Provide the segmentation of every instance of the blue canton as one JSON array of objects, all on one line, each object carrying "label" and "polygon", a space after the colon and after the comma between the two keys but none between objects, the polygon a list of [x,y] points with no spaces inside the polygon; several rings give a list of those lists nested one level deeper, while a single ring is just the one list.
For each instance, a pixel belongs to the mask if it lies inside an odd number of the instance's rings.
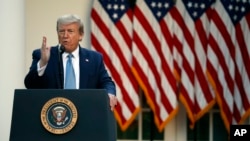
[{"label": "blue canton", "polygon": [[149,0],[145,0],[145,2],[149,8],[150,9],[157,20],[159,22],[167,13],[174,5],[174,4],[173,0],[153,0],[155,1]]},{"label": "blue canton", "polygon": [[108,14],[110,18],[113,22],[114,23],[116,23],[127,11],[129,7],[129,4],[128,6],[127,0],[99,0],[99,2],[100,2],[102,6]]},{"label": "blue canton", "polygon": [[221,0],[221,2],[229,15],[233,24],[237,24],[245,15],[247,13],[250,11],[250,0]]},{"label": "blue canton", "polygon": [[193,20],[195,21],[201,17],[204,13],[215,1],[216,0],[183,0],[183,4],[184,3],[186,9]]}]

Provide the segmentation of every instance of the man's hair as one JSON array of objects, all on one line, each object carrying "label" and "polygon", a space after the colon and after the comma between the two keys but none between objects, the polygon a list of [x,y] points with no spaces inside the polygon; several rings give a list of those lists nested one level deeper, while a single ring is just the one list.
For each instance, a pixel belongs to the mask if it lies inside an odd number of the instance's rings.
[{"label": "man's hair", "polygon": [[58,18],[57,21],[57,33],[59,29],[60,24],[61,25],[69,24],[73,23],[77,23],[79,26],[79,31],[82,35],[84,32],[84,26],[82,21],[77,15],[71,14],[66,14],[68,15],[64,15]]}]

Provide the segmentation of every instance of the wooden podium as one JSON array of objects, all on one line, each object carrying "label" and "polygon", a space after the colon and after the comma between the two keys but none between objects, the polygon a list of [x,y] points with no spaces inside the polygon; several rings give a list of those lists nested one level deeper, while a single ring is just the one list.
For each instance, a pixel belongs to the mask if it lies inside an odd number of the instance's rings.
[{"label": "wooden podium", "polygon": [[105,90],[101,89],[86,89],[74,90],[52,89],[15,89],[10,136],[10,141],[116,141],[116,122],[113,113],[110,109],[108,96]]}]

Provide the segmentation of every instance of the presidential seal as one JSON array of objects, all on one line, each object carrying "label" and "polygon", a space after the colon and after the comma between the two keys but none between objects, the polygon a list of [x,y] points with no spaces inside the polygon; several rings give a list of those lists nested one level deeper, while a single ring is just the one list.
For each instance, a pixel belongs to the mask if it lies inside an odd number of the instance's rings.
[{"label": "presidential seal", "polygon": [[77,110],[74,104],[68,99],[61,97],[57,97],[51,99],[45,103],[41,111],[41,120],[42,124],[46,130],[52,133],[57,134],[63,134],[69,132],[75,125],[77,121],[78,115]]}]

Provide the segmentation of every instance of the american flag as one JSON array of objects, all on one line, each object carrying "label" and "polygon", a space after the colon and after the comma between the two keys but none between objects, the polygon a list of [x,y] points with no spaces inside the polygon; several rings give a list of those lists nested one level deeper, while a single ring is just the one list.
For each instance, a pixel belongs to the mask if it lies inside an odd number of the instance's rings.
[{"label": "american flag", "polygon": [[206,66],[207,58],[206,56],[208,39],[209,27],[209,23],[212,11],[211,7],[215,0],[177,0],[175,8],[170,12],[175,22],[174,25],[174,56],[177,63],[176,69],[179,77],[178,79],[180,82],[180,101],[185,105],[191,125],[190,123],[191,128],[193,128],[196,121],[200,119],[208,110],[210,110],[215,103],[215,94],[213,93],[206,76]]},{"label": "american flag", "polygon": [[218,104],[221,110],[222,117],[224,121],[226,127],[229,131],[230,124],[238,124],[242,123],[247,117],[250,113],[250,64],[249,66],[250,58],[250,1],[244,0],[217,0],[216,3],[210,27],[209,39],[208,52],[207,52],[209,60],[207,66],[211,83],[216,90]]},{"label": "american flag", "polygon": [[115,109],[114,113],[117,120],[122,130],[126,130],[136,116],[140,109],[139,102],[139,86],[131,70],[132,52],[132,23],[133,15],[132,10],[129,5],[128,1],[124,0],[118,0],[114,1],[106,0],[94,0],[93,7],[91,13],[91,40],[92,48],[102,53],[104,58],[104,62],[116,84],[117,92],[118,104]]},{"label": "american flag", "polygon": [[137,0],[134,10],[133,29],[133,49],[132,70],[141,87],[145,94],[148,103],[154,113],[154,117],[155,123],[159,131],[162,131],[167,123],[176,115],[178,107],[178,103],[176,93],[177,89],[177,85],[176,80],[173,73],[174,67],[173,63],[172,50],[173,45],[172,40],[172,35],[171,31],[172,25],[172,21],[168,14],[174,3],[173,1],[153,0]]}]

